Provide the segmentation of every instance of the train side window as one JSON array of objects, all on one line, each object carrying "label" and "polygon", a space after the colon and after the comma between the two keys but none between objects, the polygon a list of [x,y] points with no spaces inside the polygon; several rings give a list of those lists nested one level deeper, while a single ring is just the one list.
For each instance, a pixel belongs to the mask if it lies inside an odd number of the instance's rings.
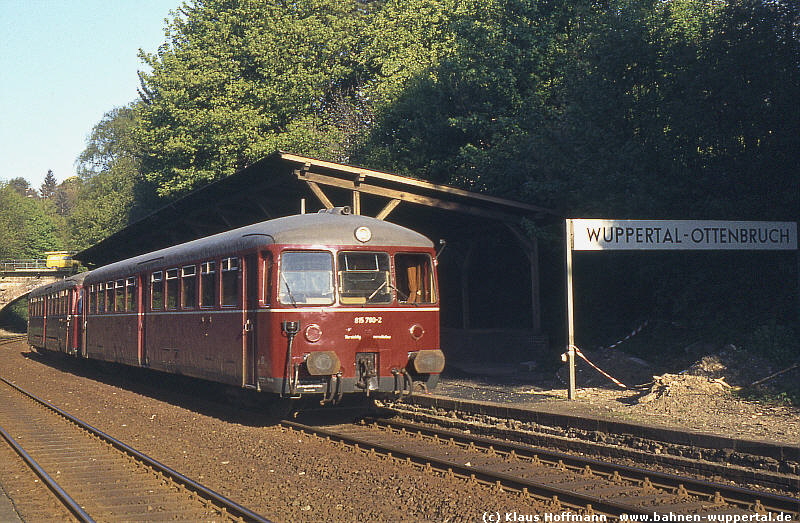
[{"label": "train side window", "polygon": [[263,306],[270,306],[272,299],[272,274],[273,260],[271,252],[262,252],[262,287],[260,301]]},{"label": "train side window", "polygon": [[300,305],[328,305],[333,303],[333,260],[331,254],[327,252],[301,251],[289,251],[281,254],[279,273],[279,300],[281,304]]},{"label": "train side window", "polygon": [[342,304],[389,303],[393,300],[390,276],[390,269],[389,254],[381,252],[362,252],[339,252],[338,257],[338,264],[339,296]]},{"label": "train side window", "polygon": [[216,306],[217,298],[216,271],[216,263],[213,261],[201,263],[201,279],[200,283],[201,287],[201,296],[200,307],[212,307]]},{"label": "train side window", "polygon": [[436,303],[436,294],[434,286],[434,276],[430,255],[418,253],[400,253],[395,255],[396,278],[398,295],[401,303]]},{"label": "train side window", "polygon": [[197,307],[197,281],[196,266],[192,265],[193,266],[186,266],[181,269],[181,307],[186,309]]},{"label": "train side window", "polygon": [[166,301],[165,308],[168,310],[173,310],[177,309],[179,288],[178,271],[177,267],[166,271]]},{"label": "train side window", "polygon": [[163,271],[156,271],[151,274],[151,310],[163,310],[163,296],[164,292],[163,279]]},{"label": "train side window", "polygon": [[222,296],[222,306],[236,306],[239,302],[240,287],[239,268],[239,259],[235,257],[223,259],[221,262]]},{"label": "train side window", "polygon": [[106,312],[115,312],[115,282],[111,281],[112,282],[107,282],[106,287]]},{"label": "train side window", "polygon": [[101,313],[105,312],[105,297],[104,284],[100,282],[97,286],[97,313]]},{"label": "train side window", "polygon": [[117,280],[115,288],[115,312],[121,312],[125,310],[125,280]]},{"label": "train side window", "polygon": [[136,277],[130,277],[126,279],[126,303],[125,310],[129,312],[136,312],[137,310],[138,302],[136,292]]}]

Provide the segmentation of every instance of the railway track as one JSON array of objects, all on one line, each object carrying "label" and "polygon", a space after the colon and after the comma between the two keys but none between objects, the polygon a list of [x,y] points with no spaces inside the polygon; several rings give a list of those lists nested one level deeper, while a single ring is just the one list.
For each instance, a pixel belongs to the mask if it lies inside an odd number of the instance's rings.
[{"label": "railway track", "polygon": [[11,336],[0,336],[0,346],[2,346],[23,340],[27,339],[27,335],[13,335]]},{"label": "railway track", "polygon": [[[395,403],[384,407],[395,418],[425,424],[541,447],[559,450],[567,453],[589,455],[597,458],[628,462],[651,468],[657,466],[684,474],[693,474],[708,478],[722,478],[742,486],[779,490],[792,494],[800,492],[800,471],[797,467],[797,451],[787,447],[760,442],[739,441],[702,434],[681,433],[673,430],[670,434],[650,430],[647,435],[637,435],[637,426],[605,425],[599,422],[591,430],[574,428],[575,418],[552,416],[553,425],[528,424],[517,419],[465,412],[472,405],[464,403],[446,413],[459,412],[453,416],[405,404]],[[570,430],[558,429],[559,421]],[[744,448],[735,451],[731,448],[737,445]]]},{"label": "railway track", "polygon": [[268,520],[116,440],[0,377],[0,433],[6,441],[51,490],[77,521],[222,521],[226,520],[264,522]]},{"label": "railway track", "polygon": [[283,422],[286,427],[326,438],[368,452],[406,461],[428,470],[517,492],[545,503],[553,511],[567,509],[583,514],[600,514],[617,518],[655,518],[678,514],[698,516],[753,518],[758,515],[778,521],[778,516],[796,521],[800,516],[800,499],[783,496],[637,468],[617,465],[593,459],[437,428],[426,427],[406,422],[387,420],[372,420],[358,424],[314,426],[289,421]]}]

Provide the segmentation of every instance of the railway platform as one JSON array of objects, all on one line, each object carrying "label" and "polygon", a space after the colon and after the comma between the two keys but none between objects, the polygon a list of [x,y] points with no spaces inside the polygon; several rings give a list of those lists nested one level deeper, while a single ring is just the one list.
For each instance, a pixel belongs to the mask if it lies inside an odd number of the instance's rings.
[{"label": "railway platform", "polygon": [[0,488],[0,521],[7,523],[22,523],[21,519],[17,513],[11,500],[2,488]]}]

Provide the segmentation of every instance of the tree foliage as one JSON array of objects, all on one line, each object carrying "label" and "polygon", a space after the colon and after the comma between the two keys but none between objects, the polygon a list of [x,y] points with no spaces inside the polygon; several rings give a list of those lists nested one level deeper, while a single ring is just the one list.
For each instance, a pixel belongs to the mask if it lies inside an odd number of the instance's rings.
[{"label": "tree foliage", "polygon": [[138,156],[132,135],[138,116],[136,107],[123,107],[109,111],[94,128],[87,142],[87,147],[78,159],[79,177],[75,184],[78,188],[78,199],[67,215],[72,244],[77,248],[84,248],[94,244],[127,225],[136,211],[148,207],[152,202],[142,194],[147,190],[142,188]]},{"label": "tree foliage", "polygon": [[144,173],[162,195],[174,194],[232,173],[278,149],[285,148],[325,156],[339,132],[326,115],[339,96],[350,95],[359,83],[360,34],[364,31],[372,2],[342,2],[338,0],[258,1],[199,0],[181,8],[167,27],[167,42],[154,54],[141,53],[141,58],[153,71],[142,75],[142,124],[137,131],[138,142],[142,148]]},{"label": "tree foliage", "polygon": [[45,251],[52,250],[59,245],[58,229],[50,211],[42,201],[35,198],[30,198],[20,194],[13,186],[5,183],[0,183],[0,258],[24,258],[29,259],[40,258]]},{"label": "tree foliage", "polygon": [[40,187],[39,194],[41,198],[49,199],[54,196],[58,184],[54,174],[52,170],[48,170],[41,186]]}]

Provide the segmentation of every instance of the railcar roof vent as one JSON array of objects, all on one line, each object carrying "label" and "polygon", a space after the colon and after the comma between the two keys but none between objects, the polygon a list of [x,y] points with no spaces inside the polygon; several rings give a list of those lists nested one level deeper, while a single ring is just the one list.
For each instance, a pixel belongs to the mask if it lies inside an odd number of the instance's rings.
[{"label": "railcar roof vent", "polygon": [[335,207],[328,209],[321,209],[317,212],[319,213],[336,214],[341,215],[350,215],[352,212],[351,207],[347,206],[342,206],[340,207]]}]

